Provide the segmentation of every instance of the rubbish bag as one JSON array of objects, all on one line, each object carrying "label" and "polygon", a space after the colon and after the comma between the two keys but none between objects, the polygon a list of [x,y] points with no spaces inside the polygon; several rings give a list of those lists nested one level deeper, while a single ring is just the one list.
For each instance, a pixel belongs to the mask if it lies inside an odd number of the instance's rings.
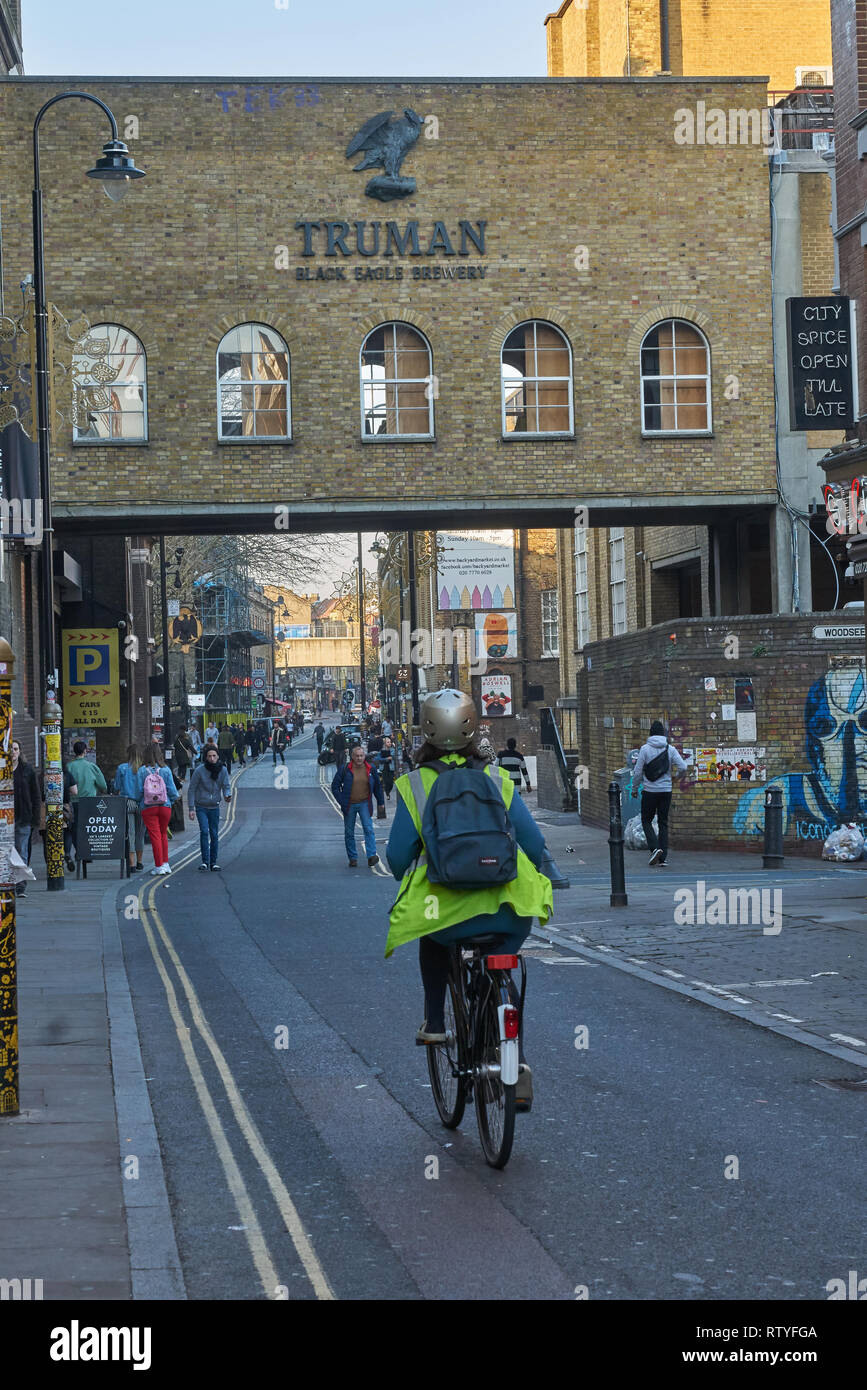
[{"label": "rubbish bag", "polygon": [[859,860],[863,854],[865,841],[864,837],[854,824],[849,824],[841,827],[831,833],[823,844],[822,855],[823,859],[841,862]]},{"label": "rubbish bag", "polygon": [[640,814],[628,820],[624,829],[624,848],[631,850],[647,850],[647,840],[642,826]]}]

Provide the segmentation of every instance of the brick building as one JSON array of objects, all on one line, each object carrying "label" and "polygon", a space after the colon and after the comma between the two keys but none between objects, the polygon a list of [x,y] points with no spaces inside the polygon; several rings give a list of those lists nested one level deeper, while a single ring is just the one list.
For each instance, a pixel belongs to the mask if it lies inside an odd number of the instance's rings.
[{"label": "brick building", "polygon": [[[69,313],[83,312],[93,328],[75,347],[74,394],[52,443],[54,506],[58,533],[78,536],[290,527],[310,529],[404,528],[507,526],[529,535],[570,523],[577,503],[589,506],[598,524],[736,524],[757,510],[765,523],[774,498],[767,168],[748,145],[705,151],[675,143],[676,113],[685,106],[751,107],[764,101],[764,83],[751,79],[598,79],[381,83],[101,79],[81,83],[110,103],[146,177],[117,205],[81,176],[100,137],[90,108],[70,103],[43,136],[48,285]],[[662,347],[674,319],[696,324],[713,363],[685,411],[714,426],[643,433],[637,351],[658,323]],[[11,284],[29,270],[29,126],[34,112],[62,84],[20,77],[0,82],[0,113],[7,133],[4,272]],[[386,110],[401,112],[407,146],[402,173],[360,178],[346,152]],[[526,687],[550,688],[557,658],[541,658],[540,635],[527,625]],[[734,409],[725,397],[725,376],[739,369],[751,382]],[[124,606],[109,588],[102,602]]]}]

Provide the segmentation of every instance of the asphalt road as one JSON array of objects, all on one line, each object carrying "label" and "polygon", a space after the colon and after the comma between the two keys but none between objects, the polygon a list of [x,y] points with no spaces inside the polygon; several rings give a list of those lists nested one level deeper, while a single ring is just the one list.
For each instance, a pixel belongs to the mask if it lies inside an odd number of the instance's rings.
[{"label": "asphalt road", "polygon": [[[484,1165],[471,1107],[454,1135],[441,1128],[433,1106],[423,1052],[412,1044],[422,1005],[414,947],[383,960],[393,881],[365,867],[347,868],[340,819],[320,786],[310,740],[287,754],[289,787],[275,786],[269,758],[241,776],[218,874],[198,874],[195,830],[172,842],[175,863],[194,855],[189,866],[142,887],[143,918],[124,924],[124,951],[188,1295],[192,1299],[572,1299],[586,1291],[590,1299],[827,1299],[826,1283],[864,1265],[863,1095],[827,1090],[816,1079],[860,1074],[808,1048],[565,950],[531,948],[525,1046],[534,1071],[536,1097],[532,1114],[519,1118],[513,1156],[502,1174]],[[587,1048],[575,1047],[578,1027],[590,1029]]]}]

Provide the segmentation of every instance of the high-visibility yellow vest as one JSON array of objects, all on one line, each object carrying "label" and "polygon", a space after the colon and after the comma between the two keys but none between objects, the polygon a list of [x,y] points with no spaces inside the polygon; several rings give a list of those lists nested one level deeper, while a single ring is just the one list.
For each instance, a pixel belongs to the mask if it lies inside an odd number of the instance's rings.
[{"label": "high-visibility yellow vest", "polygon": [[[509,905],[520,918],[538,918],[544,924],[552,912],[552,886],[550,880],[539,872],[518,844],[517,849],[517,876],[512,882],[469,889],[457,889],[430,882],[427,877],[427,856],[425,851],[404,876],[399,894],[390,912],[390,927],[385,954],[388,958],[397,946],[466,921],[480,914],[493,914],[504,904]],[[425,765],[411,773],[401,775],[394,785],[408,809],[421,839],[421,816],[413,787],[413,780],[420,777],[424,792],[428,794],[438,774],[435,769]],[[514,784],[505,769],[490,765],[484,771],[498,782],[507,810],[515,793]],[[467,761],[461,754],[446,754],[441,760],[462,765]]]}]

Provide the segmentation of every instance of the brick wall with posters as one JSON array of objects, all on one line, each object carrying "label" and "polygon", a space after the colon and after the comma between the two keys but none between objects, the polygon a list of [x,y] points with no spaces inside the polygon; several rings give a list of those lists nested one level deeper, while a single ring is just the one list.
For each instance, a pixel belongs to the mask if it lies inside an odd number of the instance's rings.
[{"label": "brick wall with posters", "polygon": [[[117,113],[123,135],[134,116],[138,133],[130,148],[148,174],[115,206],[83,173],[105,135],[94,107],[69,101],[41,127],[48,280],[60,309],[134,332],[147,351],[149,443],[72,444],[69,426],[58,430],[52,454],[57,519],[93,514],[141,529],[180,516],[190,525],[219,506],[256,510],[262,525],[272,524],[274,504],[333,528],[337,514],[364,505],[366,514],[418,500],[447,509],[507,507],[526,525],[542,507],[571,512],[575,498],[656,497],[676,508],[684,475],[699,494],[766,494],[774,488],[766,166],[754,146],[696,147],[675,143],[675,113],[684,106],[751,107],[764,100],[764,86],[751,79],[349,82],[330,78],[308,88],[249,80],[98,79],[89,84]],[[629,345],[635,324],[664,299],[706,323],[714,361],[714,436],[641,440],[636,355]],[[244,321],[268,322],[286,338],[291,355],[293,442],[217,440],[215,353],[223,332]],[[396,319],[418,326],[429,337],[438,385],[433,440],[363,440],[359,404],[359,349],[367,330]],[[532,316],[558,323],[571,341],[575,439],[502,438],[499,352],[510,329]],[[4,270],[10,284],[29,272],[30,132],[35,109],[66,85],[45,79],[0,79],[0,111],[4,132]],[[418,190],[398,204],[378,204],[346,156],[347,143],[375,113],[407,107],[436,118],[438,139],[421,136],[402,166]],[[419,223],[420,254],[361,254],[351,231],[346,255],[315,230],[309,257],[297,221],[365,222],[366,249],[372,251],[373,222]],[[751,389],[737,413],[725,411],[722,383],[732,361],[750,375]],[[484,256],[459,236],[462,218],[475,230],[485,221]],[[589,272],[575,265],[578,243],[590,248]],[[429,248],[441,221],[452,244]]]},{"label": "brick wall with posters", "polygon": [[[795,84],[795,67],[830,64],[831,48],[828,0],[671,0],[669,7],[669,67],[673,73],[766,72],[772,89],[789,91]],[[661,69],[660,0],[597,0],[568,0],[546,20],[550,75],[622,75],[630,69],[633,75],[656,73]],[[628,12],[629,69],[627,65],[627,8]]]},{"label": "brick wall with posters", "polygon": [[[746,841],[760,847],[763,822],[762,790],[770,783],[783,788],[786,848],[818,857],[824,836],[840,822],[853,820],[867,833],[867,700],[864,671],[863,616],[854,624],[840,613],[754,616],[712,621],[681,620],[586,648],[589,667],[581,677],[587,703],[579,750],[590,771],[590,786],[582,794],[582,810],[589,823],[607,825],[607,787],[615,770],[626,765],[628,752],[644,742],[652,718],[667,721],[681,750],[764,748],[765,782],[700,782],[686,791],[675,786],[672,813],[673,846],[743,846]],[[738,679],[751,680],[754,698],[755,740],[730,717]],[[816,628],[831,631],[828,638],[813,636]],[[704,688],[708,677],[716,682],[715,691]],[[623,682],[624,666],[631,670],[629,684]],[[737,656],[726,659],[726,644]]]}]

